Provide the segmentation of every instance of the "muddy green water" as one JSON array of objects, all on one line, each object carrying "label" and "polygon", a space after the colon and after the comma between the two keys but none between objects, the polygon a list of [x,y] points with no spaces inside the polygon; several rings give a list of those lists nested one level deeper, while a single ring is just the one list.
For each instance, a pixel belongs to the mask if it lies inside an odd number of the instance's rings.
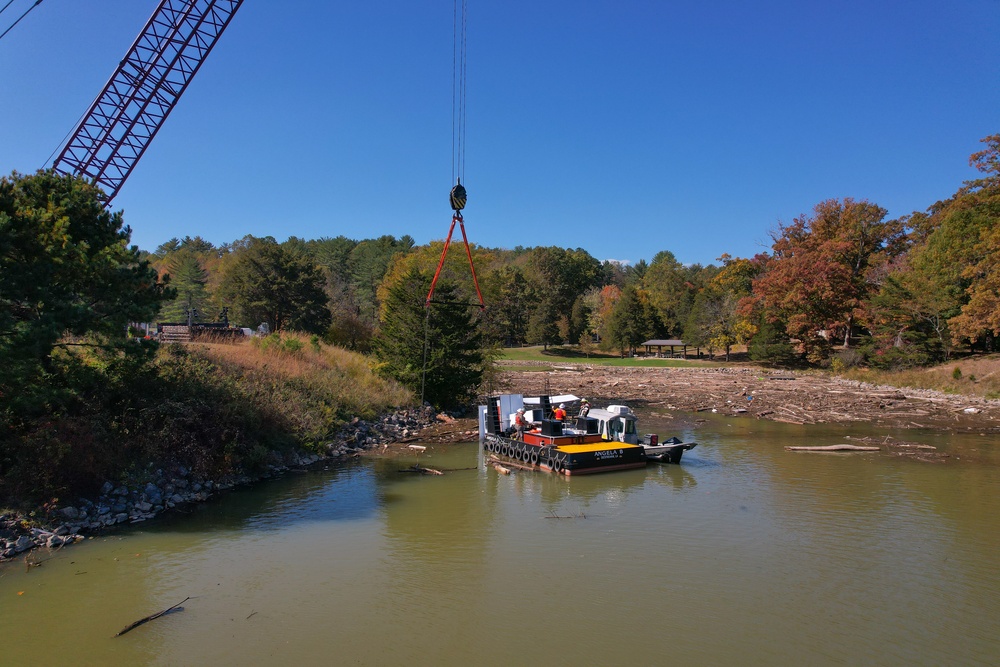
[{"label": "muddy green water", "polygon": [[[231,665],[280,664],[396,665],[1000,665],[1000,442],[976,434],[934,435],[910,431],[896,435],[936,445],[953,456],[946,464],[929,464],[871,454],[800,454],[783,451],[788,444],[833,444],[865,430],[714,419],[679,433],[700,442],[681,465],[567,479],[532,472],[505,477],[483,467],[478,444],[435,446],[418,459],[426,466],[459,469],[439,478],[398,473],[416,460],[358,462],[330,470],[295,474],[221,497],[183,517],[168,518],[62,550],[28,574],[22,562],[0,566],[0,665]],[[190,597],[182,609],[117,638],[111,637],[126,624]],[[641,430],[675,434],[670,421],[647,418]]]}]

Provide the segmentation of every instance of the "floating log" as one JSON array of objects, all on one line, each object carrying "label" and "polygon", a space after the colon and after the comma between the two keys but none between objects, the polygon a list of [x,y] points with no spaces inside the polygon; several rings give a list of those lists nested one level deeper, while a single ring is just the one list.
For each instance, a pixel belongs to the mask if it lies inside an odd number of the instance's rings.
[{"label": "floating log", "polygon": [[180,607],[185,602],[190,599],[190,595],[180,602],[164,610],[138,620],[125,627],[114,636],[118,637],[147,622],[160,617]]},{"label": "floating log", "polygon": [[434,469],[422,467],[415,464],[409,468],[401,469],[400,472],[427,474],[440,475],[444,475],[444,472]]},{"label": "floating log", "polygon": [[421,445],[416,445],[410,444],[412,445],[408,445],[408,448],[419,451],[423,451],[426,450],[426,447]]},{"label": "floating log", "polygon": [[532,470],[536,468],[529,464],[524,464],[512,461],[503,461],[491,455],[489,459],[489,462],[495,465],[499,464],[509,469],[514,468],[525,470]]},{"label": "floating log", "polygon": [[511,475],[511,469],[504,466],[499,463],[494,463],[493,466],[496,470],[502,474],[507,475]]},{"label": "floating log", "polygon": [[881,448],[876,446],[862,446],[847,444],[836,444],[838,445],[818,446],[786,446],[785,449],[789,451],[824,452],[853,451],[880,451]]}]

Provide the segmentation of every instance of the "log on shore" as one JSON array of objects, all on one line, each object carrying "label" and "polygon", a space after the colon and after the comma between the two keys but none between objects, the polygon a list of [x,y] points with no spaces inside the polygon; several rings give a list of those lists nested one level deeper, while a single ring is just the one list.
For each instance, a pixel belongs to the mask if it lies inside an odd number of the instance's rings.
[{"label": "log on shore", "polygon": [[822,452],[862,451],[870,452],[871,451],[880,451],[881,448],[876,446],[862,446],[847,444],[836,444],[838,445],[818,446],[786,446],[785,449],[789,451]]}]

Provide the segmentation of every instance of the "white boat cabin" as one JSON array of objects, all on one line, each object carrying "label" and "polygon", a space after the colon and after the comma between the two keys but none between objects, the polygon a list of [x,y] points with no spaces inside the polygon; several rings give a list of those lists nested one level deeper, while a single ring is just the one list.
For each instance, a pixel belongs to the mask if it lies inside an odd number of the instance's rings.
[{"label": "white boat cabin", "polygon": [[634,444],[638,444],[637,423],[637,418],[626,405],[611,405],[606,409],[591,409],[586,416],[592,419],[596,419],[598,423],[598,431],[606,440]]}]

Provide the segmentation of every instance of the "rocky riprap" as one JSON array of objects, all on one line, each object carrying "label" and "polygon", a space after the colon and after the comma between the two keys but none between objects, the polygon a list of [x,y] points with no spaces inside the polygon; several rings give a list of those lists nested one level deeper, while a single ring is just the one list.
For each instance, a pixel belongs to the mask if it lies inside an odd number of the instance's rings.
[{"label": "rocky riprap", "polygon": [[61,507],[46,508],[46,518],[33,520],[11,514],[0,514],[0,561],[12,559],[36,548],[55,549],[84,538],[85,534],[99,533],[120,524],[133,524],[148,520],[165,511],[191,503],[206,501],[216,493],[259,480],[276,476],[290,469],[300,469],[320,462],[343,459],[383,445],[414,437],[421,429],[438,422],[434,410],[425,408],[399,411],[372,421],[354,418],[338,432],[333,440],[323,445],[324,455],[310,452],[271,453],[263,471],[253,474],[230,475],[217,480],[205,479],[182,466],[154,470],[142,481],[129,484],[105,482],[97,498],[83,499]]}]

